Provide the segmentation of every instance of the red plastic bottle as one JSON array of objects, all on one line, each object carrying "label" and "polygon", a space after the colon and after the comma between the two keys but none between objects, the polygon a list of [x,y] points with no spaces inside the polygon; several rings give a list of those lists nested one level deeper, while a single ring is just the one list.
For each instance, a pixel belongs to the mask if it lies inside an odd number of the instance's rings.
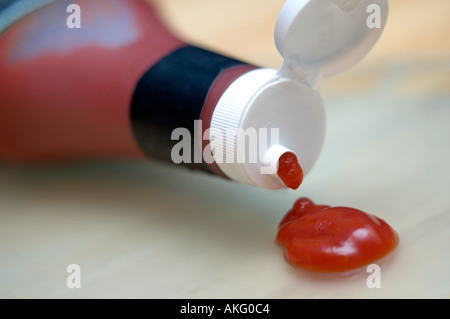
[{"label": "red plastic bottle", "polygon": [[[67,27],[67,6],[72,2],[62,1],[48,4],[26,16],[5,30],[0,39],[0,157],[15,161],[40,162],[110,157],[145,158],[145,153],[166,159],[167,155],[160,148],[170,147],[170,130],[184,124],[193,125],[192,111],[198,120],[204,101],[196,105],[186,105],[189,97],[200,99],[196,94],[209,92],[199,86],[205,84],[178,78],[180,85],[192,84],[185,93],[178,91],[179,86],[173,85],[157,96],[154,107],[147,108],[157,114],[143,114],[142,105],[146,88],[144,76],[147,71],[178,53],[180,61],[173,61],[171,67],[181,69],[172,71],[172,78],[189,71],[190,56],[203,53],[209,59],[208,52],[188,45],[171,34],[161,23],[149,4],[140,0],[81,0],[76,2],[81,10],[81,29],[71,29]],[[253,68],[249,65],[223,57],[223,61],[218,61],[219,67],[228,70],[226,75],[217,80],[215,90],[222,91],[230,81]],[[170,94],[176,94],[186,111],[175,118],[173,110],[160,110],[173,102],[173,99],[162,100]],[[203,71],[204,82],[215,80],[221,70],[212,70],[209,75],[206,68],[192,71],[194,77]],[[145,145],[145,134],[155,134],[168,143],[160,145]],[[162,127],[148,128],[148,132],[141,127],[151,115],[153,123],[168,122],[166,131]],[[171,81],[171,78],[158,78],[157,81]],[[134,102],[135,112],[131,111]],[[167,107],[175,108],[174,104]],[[139,83],[142,88],[138,91]]]}]

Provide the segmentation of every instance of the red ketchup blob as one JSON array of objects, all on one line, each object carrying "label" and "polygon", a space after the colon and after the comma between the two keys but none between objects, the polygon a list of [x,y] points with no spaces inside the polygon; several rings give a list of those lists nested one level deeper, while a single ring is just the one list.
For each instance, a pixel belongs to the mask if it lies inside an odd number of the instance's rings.
[{"label": "red ketchup blob", "polygon": [[344,272],[359,268],[374,262],[385,256],[397,247],[399,240],[397,233],[384,220],[356,209],[344,207],[332,207],[324,205],[316,205],[310,200],[306,198],[300,198],[295,203],[293,207],[282,220],[279,225],[279,231],[275,241],[281,246],[285,248],[285,257],[287,261],[295,266],[308,270],[320,272]]},{"label": "red ketchup blob", "polygon": [[303,180],[303,172],[301,167],[295,154],[291,152],[286,152],[279,158],[278,165],[277,174],[287,187],[295,190],[300,186]]}]

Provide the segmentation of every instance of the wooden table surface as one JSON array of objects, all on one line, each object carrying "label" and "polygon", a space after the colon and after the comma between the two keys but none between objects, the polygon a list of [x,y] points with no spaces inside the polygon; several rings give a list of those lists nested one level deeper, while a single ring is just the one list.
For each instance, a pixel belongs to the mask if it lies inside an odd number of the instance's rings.
[{"label": "wooden table surface", "polygon": [[[391,4],[390,18],[385,32],[377,45],[362,63],[348,71],[328,79],[319,80],[318,87],[325,101],[328,121],[326,141],[318,162],[297,191],[267,191],[156,163],[110,162],[77,164],[27,169],[2,165],[0,169],[0,297],[8,298],[331,298],[450,298],[450,99],[450,0],[393,0]],[[379,216],[389,222],[398,232],[401,240],[396,253],[382,265],[381,289],[369,289],[366,284],[368,274],[363,272],[350,276],[333,276],[317,275],[297,270],[284,262],[281,249],[273,243],[278,222],[297,197],[307,196],[319,203],[353,206]],[[175,32],[192,42],[265,67],[276,67],[282,62],[273,44],[273,27],[283,0],[154,0]],[[81,265],[82,289],[68,289],[66,267],[70,264]]]}]

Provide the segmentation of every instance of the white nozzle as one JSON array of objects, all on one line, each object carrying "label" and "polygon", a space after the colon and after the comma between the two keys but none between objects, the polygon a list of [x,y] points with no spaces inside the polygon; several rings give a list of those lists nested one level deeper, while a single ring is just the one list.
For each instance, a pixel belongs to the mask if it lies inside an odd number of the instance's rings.
[{"label": "white nozzle", "polygon": [[277,189],[286,188],[283,182],[276,176],[279,156],[287,152],[291,152],[298,155],[300,165],[305,174],[311,169],[319,154],[323,143],[325,131],[325,117],[323,103],[318,93],[310,87],[294,79],[279,77],[276,70],[268,69],[258,69],[245,74],[236,80],[223,94],[216,107],[211,120],[211,147],[214,151],[214,158],[220,169],[229,177],[240,182],[269,189]]},{"label": "white nozzle", "polygon": [[264,155],[263,165],[260,170],[261,174],[268,175],[276,175],[277,173],[278,167],[278,163],[281,156],[286,153],[290,152],[296,154],[293,151],[281,145],[277,144],[273,145],[268,148]]}]

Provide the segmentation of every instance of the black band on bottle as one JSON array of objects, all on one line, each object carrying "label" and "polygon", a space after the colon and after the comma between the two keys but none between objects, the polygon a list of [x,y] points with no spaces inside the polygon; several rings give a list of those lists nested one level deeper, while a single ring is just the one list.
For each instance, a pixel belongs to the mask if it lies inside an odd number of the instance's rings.
[{"label": "black band on bottle", "polygon": [[177,128],[187,128],[191,135],[191,163],[181,163],[189,167],[209,171],[204,163],[195,163],[194,152],[194,140],[198,138],[194,133],[194,121],[200,118],[201,111],[211,86],[221,71],[228,68],[245,63],[206,50],[191,46],[187,46],[175,51],[162,59],[148,70],[139,81],[133,96],[131,107],[131,118],[134,135],[138,143],[144,152],[151,157],[172,162],[171,153],[174,146],[181,141],[171,139],[172,133]]}]

